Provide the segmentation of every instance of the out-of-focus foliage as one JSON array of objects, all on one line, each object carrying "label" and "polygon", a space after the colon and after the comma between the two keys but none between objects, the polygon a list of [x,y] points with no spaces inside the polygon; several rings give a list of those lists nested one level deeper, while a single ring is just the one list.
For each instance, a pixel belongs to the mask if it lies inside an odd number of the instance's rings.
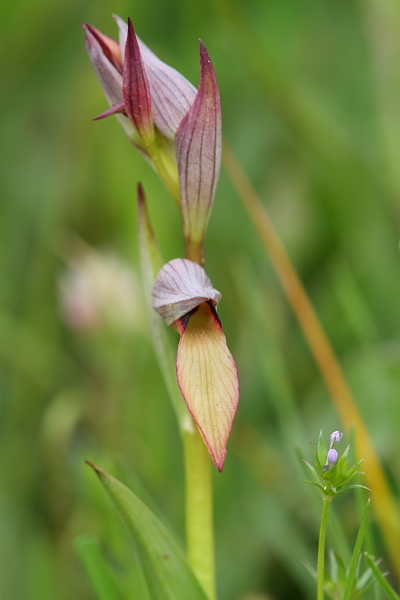
[{"label": "out-of-focus foliage", "polygon": [[[343,366],[397,498],[400,475],[398,425],[400,421],[400,260],[398,248],[400,217],[400,12],[392,0],[325,1],[315,0],[216,0],[212,1],[156,0],[100,2],[84,0],[22,0],[2,4],[0,26],[2,81],[1,109],[0,326],[0,597],[9,600],[84,600],[94,597],[72,547],[77,534],[95,535],[127,598],[133,598],[138,576],[128,535],[83,459],[92,460],[125,482],[158,513],[183,540],[183,483],[181,446],[174,417],[151,347],[138,266],[136,182],[144,184],[156,234],[166,261],[184,253],[179,212],[148,165],[129,144],[113,117],[93,124],[91,118],[108,107],[85,52],[80,22],[86,21],[112,36],[117,35],[111,12],[131,16],[138,34],[161,58],[198,84],[198,37],[204,41],[215,66],[221,93],[224,133],[255,184],[305,284]],[[218,310],[241,377],[241,398],[223,474],[214,476],[218,583],[220,600],[312,598],[314,584],[300,561],[315,562],[320,500],[301,481],[303,474],[295,456],[296,445],[306,450],[308,440],[341,427],[323,385],[258,239],[226,176],[222,174],[206,240],[207,272],[224,297]],[[351,493],[338,498],[327,544],[336,551],[349,556],[365,502]],[[386,556],[373,527],[367,537],[367,550],[375,556]]]}]

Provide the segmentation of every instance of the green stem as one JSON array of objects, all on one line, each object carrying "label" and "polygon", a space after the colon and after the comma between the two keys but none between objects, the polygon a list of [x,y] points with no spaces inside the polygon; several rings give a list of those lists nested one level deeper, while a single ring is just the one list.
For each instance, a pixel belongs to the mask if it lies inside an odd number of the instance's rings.
[{"label": "green stem", "polygon": [[166,146],[167,141],[163,141],[160,134],[156,131],[155,139],[150,144],[146,146],[145,150],[150,157],[154,168],[166,186],[172,197],[179,207],[180,204],[179,181],[177,166],[175,158],[171,156],[171,153]]},{"label": "green stem", "polygon": [[188,561],[200,582],[209,599],[216,600],[215,581],[214,542],[213,525],[212,490],[210,460],[207,450],[195,424],[192,432],[183,431],[183,438],[185,462],[186,502],[186,533],[188,557]]},{"label": "green stem", "polygon": [[318,551],[317,568],[317,600],[324,600],[324,576],[325,572],[324,568],[325,556],[325,546],[326,532],[328,512],[329,504],[332,498],[325,495],[323,499],[323,504],[321,517],[319,537]]}]

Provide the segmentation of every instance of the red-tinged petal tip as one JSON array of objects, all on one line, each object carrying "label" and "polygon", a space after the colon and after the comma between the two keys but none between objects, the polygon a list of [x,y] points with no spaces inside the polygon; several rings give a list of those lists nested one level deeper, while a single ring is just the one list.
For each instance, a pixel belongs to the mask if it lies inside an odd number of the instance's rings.
[{"label": "red-tinged petal tip", "polygon": [[131,20],[128,17],[128,32],[125,49],[125,53],[123,71],[123,90],[125,106],[128,116],[134,124],[140,136],[146,144],[150,144],[154,138],[154,129],[152,104],[149,84],[141,55],[139,46]]},{"label": "red-tinged petal tip", "polygon": [[101,33],[91,26],[87,24],[82,24],[86,34],[86,45],[89,57],[99,79],[107,99],[110,105],[114,106],[123,102],[122,83],[122,76],[120,70],[116,67],[109,50],[105,43]]},{"label": "red-tinged petal tip", "polygon": [[197,425],[214,463],[218,470],[222,471],[226,455],[226,448],[239,398],[239,385],[236,364],[227,346],[220,322],[213,307],[205,302],[191,315],[186,323],[182,321],[181,325],[176,325],[181,334],[176,364],[178,384],[187,405]]},{"label": "red-tinged petal tip", "polygon": [[94,38],[100,45],[103,52],[105,56],[116,69],[122,74],[122,57],[120,49],[118,42],[109,37],[87,23],[83,23],[82,25],[87,35],[87,39],[90,45],[90,40]]}]

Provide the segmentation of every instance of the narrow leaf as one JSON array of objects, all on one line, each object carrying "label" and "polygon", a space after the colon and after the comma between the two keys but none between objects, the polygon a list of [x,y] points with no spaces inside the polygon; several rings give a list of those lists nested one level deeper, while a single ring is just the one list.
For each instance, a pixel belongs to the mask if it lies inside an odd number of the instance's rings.
[{"label": "narrow leaf", "polygon": [[320,480],[316,471],[313,466],[304,459],[302,459],[302,461],[311,471],[314,477],[317,484],[320,485]]},{"label": "narrow leaf", "polygon": [[177,322],[177,327],[180,331],[181,337],[178,348],[176,368],[179,387],[190,411],[197,425],[216,467],[222,471],[226,454],[226,446],[239,400],[239,385],[236,364],[227,346],[220,322],[213,306],[204,302],[188,320],[184,318]]},{"label": "narrow leaf", "polygon": [[202,245],[219,175],[221,160],[221,113],[219,92],[213,66],[204,45],[200,41],[200,82],[198,92],[190,110],[181,123],[176,135],[176,151],[180,185],[181,199],[181,210],[183,219],[185,239],[194,244]]},{"label": "narrow leaf", "polygon": [[94,593],[97,600],[121,600],[121,596],[118,590],[115,578],[101,553],[100,549],[96,540],[91,536],[81,536],[75,540],[74,547],[84,567]]},{"label": "narrow leaf", "polygon": [[336,556],[335,552],[333,550],[329,550],[329,557],[330,571],[332,582],[336,585],[338,584],[339,578],[339,565]]},{"label": "narrow leaf", "polygon": [[351,489],[360,488],[368,490],[366,491],[371,491],[370,488],[367,487],[360,484],[351,484],[337,489],[337,493],[340,493]]},{"label": "narrow leaf", "polygon": [[179,598],[187,598],[193,600],[208,600],[199,583],[189,566],[177,542],[166,528],[132,491],[96,465],[89,463],[95,471],[118,511],[124,520],[136,543],[146,577],[151,596],[155,600],[175,600]]},{"label": "narrow leaf", "polygon": [[318,575],[316,570],[307,560],[303,561],[303,564],[306,569],[311,576],[314,581],[317,581]]},{"label": "narrow leaf", "polygon": [[166,327],[152,308],[152,288],[157,275],[164,264],[155,238],[153,229],[151,225],[144,193],[142,186],[139,183],[138,190],[139,232],[139,244],[142,274],[146,295],[147,304],[154,349],[170,398],[174,408],[181,431],[193,431],[193,423],[184,403],[176,381],[175,359]]},{"label": "narrow leaf", "polygon": [[321,429],[318,441],[317,451],[317,455],[319,463],[320,463],[321,467],[325,464],[326,464],[327,458],[327,449],[323,436],[322,430]]},{"label": "narrow leaf", "polygon": [[347,471],[347,475],[345,479],[342,484],[343,486],[359,473],[361,466],[361,465],[364,460],[365,459],[362,459],[359,461],[352,467]]},{"label": "narrow leaf", "polygon": [[372,556],[365,552],[365,555],[369,565],[373,572],[379,584],[382,589],[387,595],[391,600],[400,600],[400,597],[391,586],[377,565]]},{"label": "narrow leaf", "polygon": [[362,520],[356,540],[349,568],[349,571],[344,592],[343,600],[350,600],[352,593],[355,588],[356,584],[356,574],[357,568],[359,561],[362,546],[367,528],[370,505],[370,500],[368,500],[366,506],[363,516]]},{"label": "narrow leaf", "polygon": [[[158,128],[164,135],[173,140],[180,124],[192,105],[196,95],[196,89],[186,78],[173,68],[162,61],[137,37],[142,58],[146,71],[150,87],[154,116],[154,121]],[[118,17],[114,16],[119,28],[120,36],[120,45],[124,48],[125,46],[128,28],[126,23]]]},{"label": "narrow leaf", "polygon": [[141,138],[148,144],[154,139],[153,112],[149,85],[135,32],[130,19],[128,19],[128,32],[125,51],[123,70],[123,93],[126,110],[129,117],[133,122]]},{"label": "narrow leaf", "polygon": [[306,483],[311,484],[317,487],[323,492],[324,490],[322,486],[322,485],[319,484],[313,481],[309,480],[303,480],[303,483]]}]

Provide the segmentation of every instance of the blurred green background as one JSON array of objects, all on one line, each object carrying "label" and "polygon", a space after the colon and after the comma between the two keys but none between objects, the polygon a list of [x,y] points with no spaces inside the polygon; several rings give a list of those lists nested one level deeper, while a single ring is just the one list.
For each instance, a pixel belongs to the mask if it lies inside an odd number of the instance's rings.
[{"label": "blurred green background", "polygon": [[[17,0],[0,6],[2,81],[1,107],[0,358],[0,597],[9,600],[81,600],[95,598],[73,549],[73,540],[82,533],[93,533],[129,597],[133,599],[135,580],[132,549],[125,530],[84,459],[94,460],[145,496],[149,492],[163,516],[183,541],[183,469],[181,445],[174,416],[152,351],[138,267],[136,196],[137,181],[144,185],[156,234],[166,261],[184,253],[179,213],[154,173],[125,138],[115,118],[93,123],[90,119],[108,107],[86,53],[81,22],[88,22],[113,38],[118,34],[110,13],[131,17],[138,34],[161,58],[198,84],[198,37],[203,40],[213,60],[221,92],[224,133],[259,192],[308,291],[344,369],[397,499],[400,479],[400,309],[399,205],[400,187],[400,8],[395,0],[246,0],[154,0],[99,2],[84,0]],[[342,426],[257,236],[226,174],[222,172],[208,233],[206,248],[207,272],[224,297],[218,309],[231,350],[238,363],[242,394],[223,474],[214,473],[216,541],[219,599],[245,600],[313,598],[314,584],[300,561],[315,563],[320,501],[301,481],[304,476],[295,454],[296,446],[310,459],[308,441]],[[361,500],[350,493],[337,500],[336,513],[341,531],[352,545],[358,527]],[[387,556],[376,527],[369,542],[379,555]],[[340,541],[330,530],[327,547],[340,548]]]}]

